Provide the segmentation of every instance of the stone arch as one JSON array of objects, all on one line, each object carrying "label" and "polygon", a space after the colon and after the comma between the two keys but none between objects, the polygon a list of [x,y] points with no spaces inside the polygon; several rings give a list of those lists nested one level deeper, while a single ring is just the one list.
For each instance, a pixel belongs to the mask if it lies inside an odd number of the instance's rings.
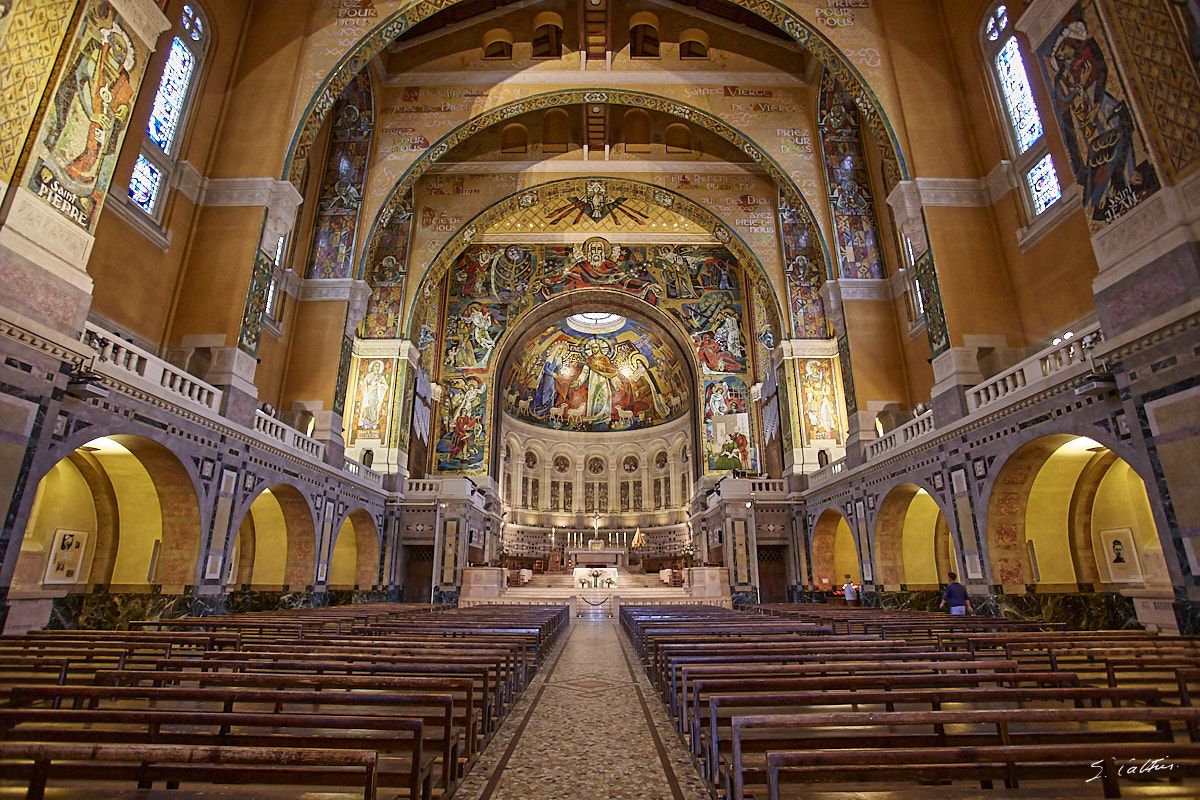
[{"label": "stone arch", "polygon": [[889,491],[881,502],[875,519],[874,558],[875,580],[880,591],[932,587],[946,581],[948,572],[955,570],[950,554],[950,539],[947,518],[935,497],[924,487],[911,483],[900,483]]},{"label": "stone arch", "polygon": [[351,511],[343,520],[330,550],[330,559],[326,583],[330,590],[345,590],[352,589],[367,590],[377,588],[379,584],[380,562],[379,534],[374,520],[368,512],[361,508]]},{"label": "stone arch", "polygon": [[[1045,584],[1073,591],[1081,584],[1170,584],[1161,542],[1144,481],[1134,467],[1105,445],[1087,436],[1062,433],[1041,436],[1021,445],[1006,460],[995,476],[987,506],[986,537],[992,582],[1020,592],[1028,585]],[[1117,565],[1112,554],[1114,539],[1119,539],[1124,556]]]},{"label": "stone arch", "polygon": [[[94,430],[90,437],[48,467],[40,476],[21,545],[14,583],[39,586],[48,574],[53,586],[72,587],[107,585],[114,593],[153,585],[168,594],[178,594],[197,581],[202,527],[201,511],[194,479],[180,459],[165,446],[144,436],[119,433],[96,437]],[[51,562],[53,546],[62,547],[58,531],[81,531],[79,557]],[[73,561],[76,575],[66,575]]]},{"label": "stone arch", "polygon": [[[899,181],[909,177],[899,140],[878,99],[857,67],[812,22],[801,17],[783,3],[776,0],[760,3],[733,0],[735,4],[747,9],[783,30],[822,63],[850,93],[883,152],[883,169],[889,193]],[[382,21],[345,53],[323,79],[303,112],[290,141],[280,178],[299,186],[309,151],[327,114],[351,80],[388,46],[411,27],[447,7],[441,0],[422,0],[410,7],[398,10]]]},{"label": "stone arch", "polygon": [[[611,311],[650,323],[650,327],[673,345],[683,367],[685,384],[694,395],[688,399],[694,404],[689,433],[693,453],[700,447],[702,414],[698,413],[699,401],[695,396],[699,389],[700,369],[690,337],[679,322],[659,308],[623,292],[594,288],[586,288],[563,293],[537,305],[510,323],[496,344],[494,360],[495,367],[490,377],[488,422],[492,429],[491,437],[500,433],[496,422],[502,413],[501,378],[509,373],[518,354],[520,343],[541,325],[571,314],[592,311]],[[498,475],[500,447],[492,447],[489,462],[489,474]],[[587,460],[591,453],[584,458],[585,475]],[[609,470],[620,466],[609,464]]]},{"label": "stone arch", "polygon": [[263,489],[248,506],[238,529],[236,546],[237,557],[237,585],[255,589],[306,590],[314,581],[316,540],[314,510],[301,492],[290,484],[277,484]]},{"label": "stone arch", "polygon": [[[809,204],[787,171],[747,136],[717,116],[699,107],[641,92],[622,89],[570,89],[526,97],[486,110],[452,130],[426,150],[402,174],[377,212],[366,237],[357,272],[360,277],[366,273],[368,264],[376,263],[375,255],[385,228],[383,221],[392,219],[419,178],[454,147],[482,130],[519,114],[587,103],[602,103],[656,111],[683,119],[726,140],[759,164],[780,189],[781,195],[800,216],[799,223],[808,226],[813,242],[819,242],[824,263],[819,265],[822,274],[829,274],[830,265],[836,264]],[[684,196],[665,188],[626,179],[605,178],[610,183],[645,187],[640,193],[650,199],[657,193],[671,197],[676,211],[711,228],[719,241],[740,257],[735,248],[745,245],[714,213]],[[461,252],[474,238],[480,226],[497,213],[511,211],[518,199],[537,189],[527,187],[494,205],[477,216],[446,243],[440,254]],[[589,180],[585,178],[572,178],[558,183]],[[432,261],[426,276],[434,269]],[[779,311],[776,307],[773,312],[778,319]],[[756,257],[746,263],[758,262]]]},{"label": "stone arch", "polygon": [[[682,217],[712,230],[718,243],[727,248],[747,272],[744,302],[748,303],[752,285],[756,287],[763,281],[770,287],[770,280],[759,258],[741,237],[729,230],[718,217],[702,205],[677,192],[640,181],[605,177],[606,185],[623,194],[668,207]],[[549,189],[568,191],[573,184],[578,184],[582,194],[586,183],[595,178],[570,178],[523,189],[507,196],[480,212],[447,241],[430,262],[413,296],[421,295],[421,286],[436,287],[444,275],[475,239],[481,229],[486,229],[495,222],[518,211],[524,203],[530,202],[530,196]],[[762,293],[769,301],[767,309],[772,326],[783,335],[783,320],[790,322],[790,315],[782,314],[777,293],[772,290]],[[417,341],[416,303],[412,303],[402,329],[409,340]],[[373,233],[371,243],[377,241]]]},{"label": "stone arch", "polygon": [[833,591],[841,588],[845,574],[850,574],[855,583],[861,583],[862,573],[855,537],[846,517],[836,509],[829,508],[819,516],[813,530],[812,543],[812,566],[815,588],[820,591]]}]

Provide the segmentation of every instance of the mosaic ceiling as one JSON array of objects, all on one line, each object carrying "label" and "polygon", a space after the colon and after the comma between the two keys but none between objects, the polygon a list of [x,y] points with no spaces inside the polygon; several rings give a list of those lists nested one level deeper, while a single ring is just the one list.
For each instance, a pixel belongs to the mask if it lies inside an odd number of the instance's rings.
[{"label": "mosaic ceiling", "polygon": [[655,426],[680,418],[686,409],[685,380],[681,360],[667,342],[638,323],[617,314],[576,314],[541,330],[527,339],[504,387],[504,409],[507,414],[525,422],[552,428],[591,432],[636,430]]}]

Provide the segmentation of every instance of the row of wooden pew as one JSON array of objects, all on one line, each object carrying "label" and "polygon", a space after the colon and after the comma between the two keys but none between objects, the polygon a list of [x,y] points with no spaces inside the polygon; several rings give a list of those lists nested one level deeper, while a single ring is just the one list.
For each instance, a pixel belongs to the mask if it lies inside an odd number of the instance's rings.
[{"label": "row of wooden pew", "polygon": [[886,792],[889,798],[965,797],[973,782],[985,797],[1004,797],[1004,789],[1036,788],[1037,797],[1119,797],[1133,779],[1166,780],[1173,797],[1200,797],[1200,710],[1191,706],[1200,673],[1200,640],[1130,631],[1083,632],[1036,629],[1027,623],[914,612],[793,606],[732,609],[706,607],[622,606],[621,623],[679,731],[716,795],[729,800],[809,797],[815,789],[849,793]]},{"label": "row of wooden pew", "polygon": [[369,800],[385,789],[389,797],[434,800],[452,793],[570,620],[567,606],[488,606],[461,610],[394,604],[145,621],[125,631],[40,631],[0,639],[0,788],[25,787],[28,799],[39,800],[49,786],[103,792],[105,786],[147,789],[205,784],[206,793],[225,785],[230,797],[294,797],[315,787],[353,791]]}]

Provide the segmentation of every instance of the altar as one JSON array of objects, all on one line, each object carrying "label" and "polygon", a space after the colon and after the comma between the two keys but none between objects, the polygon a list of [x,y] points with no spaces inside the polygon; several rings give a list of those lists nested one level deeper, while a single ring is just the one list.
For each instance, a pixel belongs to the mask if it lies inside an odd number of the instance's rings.
[{"label": "altar", "polygon": [[615,586],[617,579],[617,568],[576,567],[573,571],[573,586],[577,588],[607,588],[609,579]]},{"label": "altar", "polygon": [[589,540],[586,547],[569,547],[565,549],[568,563],[574,566],[585,566],[591,564],[600,564],[616,566],[628,566],[627,551],[626,547],[614,546],[603,539],[595,538]]}]

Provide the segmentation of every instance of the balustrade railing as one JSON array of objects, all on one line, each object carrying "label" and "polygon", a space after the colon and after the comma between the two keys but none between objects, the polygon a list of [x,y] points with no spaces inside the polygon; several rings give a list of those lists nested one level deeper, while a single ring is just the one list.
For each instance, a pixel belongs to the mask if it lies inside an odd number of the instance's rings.
[{"label": "balustrade railing", "polygon": [[809,474],[809,484],[810,488],[833,479],[837,475],[845,471],[847,464],[847,460],[842,458],[827,465]]},{"label": "balustrade railing", "polygon": [[255,430],[274,441],[292,449],[302,452],[317,460],[323,460],[325,452],[325,445],[320,441],[306,435],[258,409],[255,413]]},{"label": "balustrade railing", "polygon": [[932,431],[934,427],[932,411],[929,410],[897,428],[882,437],[868,443],[865,448],[866,461],[869,461],[879,457]]},{"label": "balustrade railing", "polygon": [[381,487],[383,482],[383,475],[376,471],[359,462],[349,458],[344,458],[344,468],[347,473],[357,476],[373,485]]},{"label": "balustrade railing", "polygon": [[219,411],[222,395],[221,391],[181,369],[97,326],[87,322],[85,327],[87,342],[96,349],[97,357],[92,367],[96,372],[156,394],[160,392],[167,399],[197,404],[213,412]]},{"label": "balustrade railing", "polygon": [[1052,385],[1061,377],[1060,373],[1088,363],[1084,343],[1100,330],[1097,324],[1036,354],[1013,367],[979,384],[968,391],[967,402],[970,413],[1001,404],[1008,396],[1023,390]]}]

